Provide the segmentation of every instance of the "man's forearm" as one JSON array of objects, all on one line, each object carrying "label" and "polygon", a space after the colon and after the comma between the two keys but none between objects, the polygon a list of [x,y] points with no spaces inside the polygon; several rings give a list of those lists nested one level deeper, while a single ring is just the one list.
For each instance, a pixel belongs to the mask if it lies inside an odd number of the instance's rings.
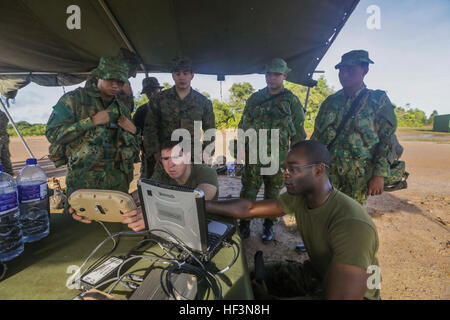
[{"label": "man's forearm", "polygon": [[206,201],[206,210],[207,212],[226,216],[233,217],[237,219],[244,219],[250,217],[250,210],[252,206],[252,201],[244,199],[232,199],[228,200],[214,200]]}]

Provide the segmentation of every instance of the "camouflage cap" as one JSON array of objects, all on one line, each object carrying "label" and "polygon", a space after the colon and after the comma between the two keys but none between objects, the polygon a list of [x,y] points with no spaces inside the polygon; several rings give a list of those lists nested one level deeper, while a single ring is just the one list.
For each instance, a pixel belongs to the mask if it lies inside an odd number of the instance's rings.
[{"label": "camouflage cap", "polygon": [[155,77],[148,77],[143,79],[142,84],[143,90],[142,88],[141,94],[143,94],[147,88],[162,88],[164,87],[160,85],[158,81]]},{"label": "camouflage cap", "polygon": [[192,62],[189,57],[183,56],[177,56],[172,59],[171,72],[178,70],[188,70],[193,71],[192,66]]},{"label": "camouflage cap", "polygon": [[283,59],[279,58],[275,58],[268,62],[270,63],[265,65],[265,71],[266,73],[268,72],[281,73],[283,74],[288,73],[292,70],[289,68],[288,68],[287,64]]},{"label": "camouflage cap", "polygon": [[104,80],[113,79],[117,79],[127,83],[129,69],[127,63],[121,59],[117,57],[107,56],[103,56],[100,60],[99,65],[92,71],[92,75],[99,78]]},{"label": "camouflage cap", "polygon": [[347,66],[356,65],[362,63],[368,63],[372,64],[375,63],[371,60],[369,58],[368,52],[364,50],[353,50],[342,55],[341,62],[335,66],[335,69],[338,69],[343,66]]}]

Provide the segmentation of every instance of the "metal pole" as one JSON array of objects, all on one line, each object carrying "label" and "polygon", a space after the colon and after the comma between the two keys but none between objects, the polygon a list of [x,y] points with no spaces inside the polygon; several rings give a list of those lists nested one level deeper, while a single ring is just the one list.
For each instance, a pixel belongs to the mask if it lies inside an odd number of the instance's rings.
[{"label": "metal pole", "polygon": [[305,100],[304,111],[306,114],[307,109],[308,99],[309,99],[310,89],[312,87],[308,87],[307,90],[306,98]]},{"label": "metal pole", "polygon": [[[10,122],[11,122],[16,132],[21,139],[31,158],[35,158],[31,150],[24,139],[15,123],[12,118],[3,102],[1,98],[0,99],[1,105]],[[6,99],[7,103],[9,102]]]}]

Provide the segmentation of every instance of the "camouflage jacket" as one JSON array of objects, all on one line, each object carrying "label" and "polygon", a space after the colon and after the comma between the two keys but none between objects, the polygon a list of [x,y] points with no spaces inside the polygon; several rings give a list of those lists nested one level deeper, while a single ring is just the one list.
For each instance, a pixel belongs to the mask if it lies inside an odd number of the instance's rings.
[{"label": "camouflage jacket", "polygon": [[0,141],[9,141],[9,137],[7,132],[7,128],[9,120],[6,114],[2,111],[0,111],[0,136],[1,140]]},{"label": "camouflage jacket", "polygon": [[[182,100],[179,97],[174,87],[163,91],[156,96],[152,100],[146,117],[143,135],[144,150],[148,154],[154,154],[160,152],[160,143],[164,141],[171,140],[172,132],[177,129],[182,128],[188,130],[191,136],[192,145],[194,142],[194,121],[202,121],[202,130],[215,129],[215,118],[211,101],[198,92],[192,89],[188,95]],[[210,145],[215,139],[215,134],[211,141],[205,141],[205,145]]]},{"label": "camouflage jacket", "polygon": [[[115,97],[109,106],[105,106],[97,87],[92,86],[87,88],[79,88],[63,95],[55,106],[46,126],[46,137],[51,144],[50,149],[50,159],[58,166],[67,163],[69,171],[82,170],[88,170],[101,167],[112,167],[106,166],[107,162],[132,177],[133,173],[133,163],[139,161],[140,142],[141,138],[139,135],[133,135],[118,126],[117,121],[121,114],[130,118],[130,110]],[[100,111],[110,109],[110,123],[106,125],[94,125],[91,118]]]},{"label": "camouflage jacket", "polygon": [[[369,161],[373,166],[373,176],[378,176],[389,177],[389,164],[387,158],[390,148],[391,137],[395,132],[397,125],[397,121],[393,106],[390,101],[385,92],[380,90],[368,90],[368,93],[361,100],[356,114],[350,118],[333,144],[330,151],[332,164],[337,163],[341,165],[348,163],[350,164],[352,160],[361,161]],[[359,93],[364,87],[348,98],[342,89],[327,98],[322,104],[315,121],[314,132],[311,139],[315,140],[327,145],[335,138],[337,128]]]},{"label": "camouflage jacket", "polygon": [[[299,98],[287,89],[283,89],[279,96],[268,101],[272,96],[267,87],[253,94],[247,101],[243,113],[241,120],[238,126],[240,129],[247,130],[251,128],[255,129],[258,134],[258,129],[279,129],[279,143],[280,151],[287,152],[289,146],[305,139],[306,135],[304,128],[305,115]],[[268,143],[270,146],[270,130],[268,133]]]}]

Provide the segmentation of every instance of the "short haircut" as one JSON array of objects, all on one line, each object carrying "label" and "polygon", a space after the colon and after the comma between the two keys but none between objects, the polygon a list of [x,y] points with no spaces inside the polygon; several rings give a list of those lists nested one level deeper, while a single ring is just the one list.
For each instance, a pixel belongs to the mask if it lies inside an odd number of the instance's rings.
[{"label": "short haircut", "polygon": [[315,163],[323,163],[330,168],[330,154],[325,145],[319,142],[312,140],[306,140],[297,143],[291,147],[291,150],[300,150],[300,149],[304,151],[304,155],[307,159],[310,164]]},{"label": "short haircut", "polygon": [[166,140],[160,144],[160,151],[167,149],[171,149],[180,143],[182,141],[178,141]]}]

